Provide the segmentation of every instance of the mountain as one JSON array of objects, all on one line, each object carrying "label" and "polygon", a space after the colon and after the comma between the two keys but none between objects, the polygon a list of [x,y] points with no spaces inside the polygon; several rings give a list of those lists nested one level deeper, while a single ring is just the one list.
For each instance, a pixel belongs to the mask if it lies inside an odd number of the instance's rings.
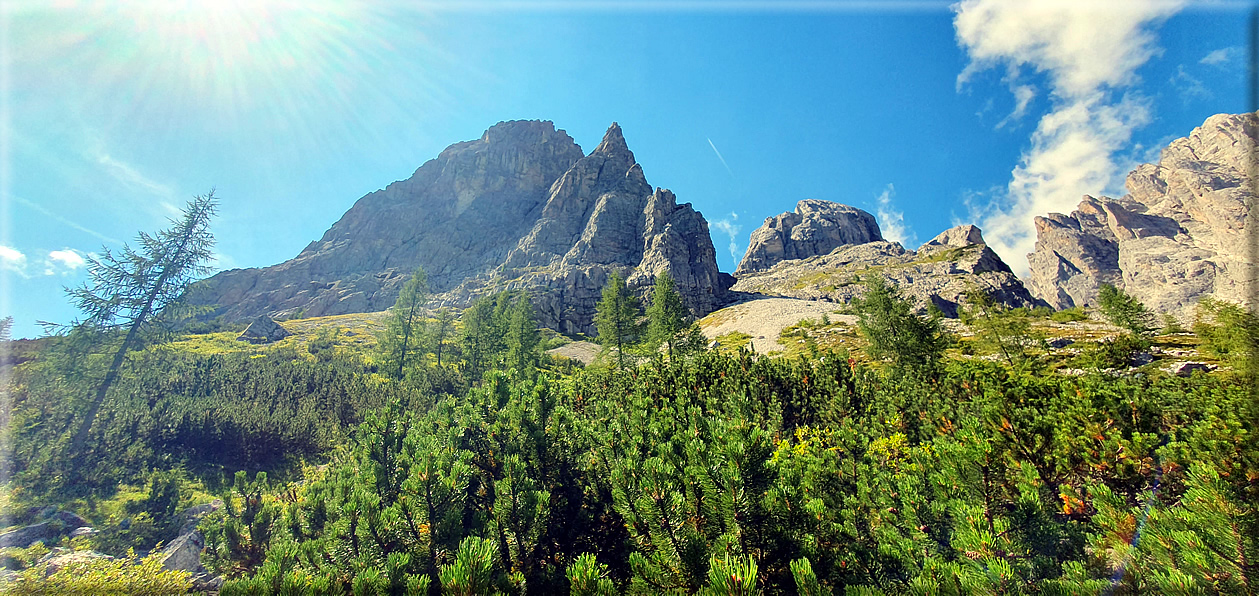
[{"label": "mountain", "polygon": [[794,211],[767,218],[762,226],[752,233],[748,248],[735,273],[736,277],[765,269],[782,260],[807,258],[826,254],[841,246],[883,240],[874,216],[862,210],[835,202],[807,199],[798,202]]},{"label": "mountain", "polygon": [[309,316],[378,311],[393,304],[401,285],[418,265],[426,270],[437,304],[463,307],[477,296],[506,288],[530,291],[541,324],[565,332],[592,332],[595,307],[608,274],[615,269],[627,275],[630,286],[642,295],[660,271],[670,270],[689,309],[701,316],[719,305],[732,280],[719,273],[706,220],[688,204],[679,205],[671,191],[651,188],[615,122],[588,156],[564,131],[545,121],[514,121],[495,124],[480,139],[451,145],[405,180],[364,196],[319,239],[290,260],[270,267],[224,271],[197,285],[194,302],[216,306],[215,314],[228,321],[245,321],[261,314],[283,316],[301,312]]},{"label": "mountain", "polygon": [[752,235],[752,241],[736,275],[735,292],[847,303],[865,293],[864,278],[878,274],[923,309],[932,303],[948,316],[955,316],[966,292],[972,289],[987,291],[997,302],[1011,307],[1040,306],[1006,264],[984,243],[980,229],[970,224],[946,230],[914,251],[883,239],[877,224],[869,212],[832,202],[811,200],[799,202],[795,211],[768,218]]},{"label": "mountain", "polygon": [[1257,289],[1249,251],[1248,203],[1254,200],[1252,172],[1259,119],[1254,113],[1238,115],[1221,114],[1210,117],[1187,137],[1174,140],[1162,152],[1159,163],[1140,165],[1126,177],[1127,195],[1118,199],[1086,196],[1071,215],[1055,214],[1035,218],[1037,240],[1034,252],[1028,255],[1031,272],[1029,287],[1035,295],[1057,308],[1095,305],[1099,284],[1107,283],[1123,289],[1154,310],[1188,319],[1197,300],[1206,295],[1242,304],[1250,301]]}]

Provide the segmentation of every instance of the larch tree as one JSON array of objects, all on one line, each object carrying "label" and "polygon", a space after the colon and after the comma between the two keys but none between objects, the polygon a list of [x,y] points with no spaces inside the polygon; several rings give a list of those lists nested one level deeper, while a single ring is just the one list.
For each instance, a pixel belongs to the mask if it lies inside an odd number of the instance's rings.
[{"label": "larch tree", "polygon": [[662,271],[656,277],[651,303],[647,309],[648,325],[647,337],[652,348],[657,349],[662,345],[666,345],[670,360],[674,359],[676,353],[691,350],[697,343],[698,328],[690,321],[691,314],[684,304],[681,295],[677,292],[675,283],[668,271]]},{"label": "larch tree", "polygon": [[125,244],[117,254],[106,247],[100,256],[88,256],[88,279],[81,287],[65,289],[71,301],[87,317],[72,324],[72,330],[96,334],[126,331],[125,337],[115,350],[113,358],[72,440],[72,452],[82,453],[94,421],[129,352],[141,344],[147,333],[175,321],[180,315],[180,306],[191,282],[211,272],[214,239],[209,227],[219,204],[212,191],[188,202],[179,218],[171,220],[171,226],[152,235],[142,232],[137,237],[137,249]]},{"label": "larch tree", "polygon": [[602,298],[597,307],[596,321],[599,342],[607,349],[615,349],[617,353],[618,368],[625,370],[625,350],[637,339],[641,332],[641,328],[637,321],[639,310],[638,301],[629,291],[624,278],[618,272],[612,272],[602,292]]},{"label": "larch tree", "polygon": [[857,312],[859,331],[868,343],[865,351],[873,359],[889,359],[900,365],[921,366],[933,365],[938,361],[947,345],[939,320],[933,317],[921,317],[913,312],[913,304],[902,297],[896,288],[889,286],[881,276],[873,275],[865,280],[866,294],[852,302]]},{"label": "larch tree", "polygon": [[449,307],[441,307],[435,314],[435,320],[431,327],[431,335],[430,342],[436,358],[436,363],[439,368],[442,364],[442,359],[445,347],[454,333],[454,326],[455,316]]},{"label": "larch tree", "polygon": [[390,308],[384,329],[379,338],[379,347],[386,370],[397,379],[404,379],[407,362],[416,354],[423,354],[426,335],[424,306],[429,300],[429,289],[426,274],[422,268],[417,268],[408,281],[404,284],[394,305]]},{"label": "larch tree", "polygon": [[506,337],[507,353],[507,364],[523,374],[536,368],[538,360],[538,347],[541,339],[538,329],[530,296],[526,292],[517,298],[510,311],[509,325]]}]

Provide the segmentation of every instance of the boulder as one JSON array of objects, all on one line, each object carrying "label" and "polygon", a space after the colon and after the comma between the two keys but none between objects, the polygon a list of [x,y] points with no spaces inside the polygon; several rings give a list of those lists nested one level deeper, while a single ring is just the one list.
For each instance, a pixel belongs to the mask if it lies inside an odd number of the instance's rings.
[{"label": "boulder", "polygon": [[244,341],[254,344],[261,344],[275,342],[292,334],[286,329],[267,315],[258,315],[237,338],[237,341]]},{"label": "boulder", "polygon": [[48,544],[54,542],[63,535],[62,528],[49,522],[41,522],[16,529],[0,534],[0,548],[7,547],[26,548],[38,542]]},{"label": "boulder", "polygon": [[205,568],[201,565],[200,556],[205,546],[204,537],[198,529],[179,536],[164,547],[161,552],[161,559],[163,567],[168,570],[176,570],[187,571],[194,575],[206,572]]},{"label": "boulder", "polygon": [[45,574],[49,577],[66,566],[89,563],[95,560],[114,560],[114,557],[94,551],[70,551],[66,549],[56,549],[39,561],[46,566]]},{"label": "boulder", "polygon": [[1206,363],[1190,361],[1175,362],[1164,368],[1165,371],[1175,376],[1186,377],[1190,376],[1195,372],[1201,372],[1205,373],[1213,370],[1217,367]]},{"label": "boulder", "polygon": [[860,209],[834,202],[807,199],[798,202],[794,211],[767,218],[763,224],[750,237],[749,246],[734,275],[739,278],[756,271],[763,271],[784,260],[802,259],[827,254],[841,246],[861,244],[883,240],[874,216]]},{"label": "boulder", "polygon": [[70,532],[69,537],[72,539],[82,537],[90,536],[97,533],[97,530],[88,526],[81,526]]},{"label": "boulder", "polygon": [[180,535],[188,534],[195,530],[198,524],[203,517],[223,507],[224,503],[221,499],[215,499],[209,503],[200,504],[189,508],[180,514],[181,524]]}]

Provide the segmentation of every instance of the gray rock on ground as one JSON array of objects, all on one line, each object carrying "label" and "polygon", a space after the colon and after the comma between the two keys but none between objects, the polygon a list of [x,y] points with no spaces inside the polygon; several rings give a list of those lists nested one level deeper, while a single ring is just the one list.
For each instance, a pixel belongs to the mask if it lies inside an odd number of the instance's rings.
[{"label": "gray rock on ground", "polygon": [[204,537],[198,529],[179,536],[164,547],[161,552],[161,559],[163,567],[168,570],[176,570],[187,571],[193,574],[200,574],[206,571],[200,560],[201,553],[205,546]]},{"label": "gray rock on ground", "polygon": [[59,511],[53,508],[47,508],[41,512],[39,516],[43,521],[28,525],[0,534],[0,547],[7,547],[26,548],[40,542],[51,544],[70,534],[77,529],[87,526],[87,522],[81,517],[69,511]]},{"label": "gray rock on ground", "polygon": [[237,341],[245,341],[254,344],[262,344],[274,342],[288,337],[292,333],[265,314],[255,317],[246,329],[237,337]]},{"label": "gray rock on ground", "polygon": [[114,560],[114,557],[94,551],[74,551],[58,548],[46,555],[38,563],[46,565],[46,576],[50,576],[69,565],[89,563],[95,560]]}]

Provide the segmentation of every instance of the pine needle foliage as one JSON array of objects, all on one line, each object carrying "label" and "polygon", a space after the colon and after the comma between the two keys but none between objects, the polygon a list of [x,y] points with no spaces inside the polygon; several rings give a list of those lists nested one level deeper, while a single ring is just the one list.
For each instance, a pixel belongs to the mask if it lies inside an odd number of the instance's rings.
[{"label": "pine needle foliage", "polygon": [[914,313],[912,303],[900,296],[899,292],[878,275],[871,275],[865,280],[866,292],[862,297],[853,301],[853,306],[857,312],[860,333],[868,343],[866,350],[871,359],[889,360],[899,365],[915,367],[935,365],[948,344],[937,317],[923,317]]},{"label": "pine needle foliage", "polygon": [[426,272],[421,268],[417,268],[401,289],[395,303],[389,310],[384,327],[377,339],[382,371],[396,380],[403,380],[408,364],[414,365],[427,350],[428,331],[427,326],[427,313],[424,308],[429,299],[429,290]]},{"label": "pine needle foliage", "polygon": [[629,291],[624,278],[619,272],[612,272],[602,292],[602,300],[598,303],[595,321],[599,333],[598,338],[605,350],[614,351],[618,369],[626,370],[626,352],[640,339],[642,328],[638,321],[640,307],[637,298]]},{"label": "pine needle foliage", "polygon": [[1104,317],[1113,324],[1124,329],[1138,337],[1147,337],[1154,334],[1158,327],[1154,313],[1134,297],[1110,284],[1100,284],[1098,294],[1098,306]]},{"label": "pine needle foliage", "polygon": [[87,256],[88,281],[79,287],[66,289],[71,302],[86,317],[72,324],[73,329],[92,334],[126,331],[121,343],[115,348],[112,361],[97,389],[72,439],[71,448],[76,455],[83,452],[91,427],[120,371],[126,355],[141,344],[147,335],[156,329],[165,329],[182,318],[184,297],[190,283],[212,271],[214,237],[208,227],[217,210],[218,202],[212,191],[188,202],[179,218],[171,221],[171,226],[152,235],[142,232],[138,236],[136,249],[127,244],[117,253],[103,246],[101,256]]}]

